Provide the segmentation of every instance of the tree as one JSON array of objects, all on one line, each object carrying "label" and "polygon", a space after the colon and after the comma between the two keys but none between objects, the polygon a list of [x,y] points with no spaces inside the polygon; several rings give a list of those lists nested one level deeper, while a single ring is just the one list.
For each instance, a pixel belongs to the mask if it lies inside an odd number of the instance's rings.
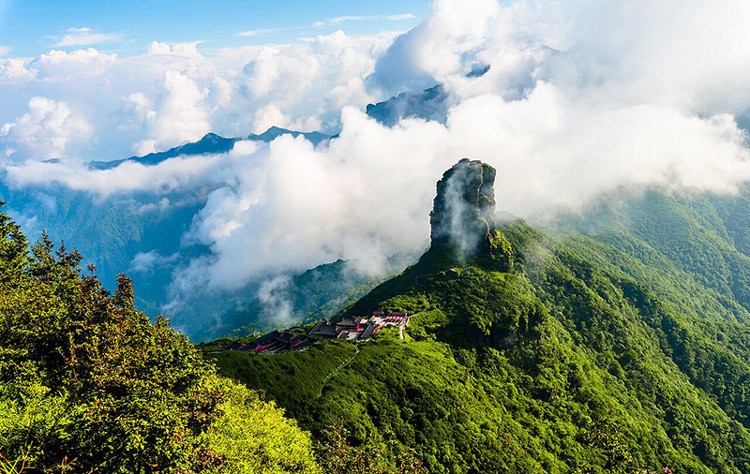
[{"label": "tree", "polygon": [[[282,412],[235,383],[220,378],[186,338],[175,331],[164,317],[157,317],[155,323],[135,309],[132,283],[123,273],[118,276],[114,297],[105,289],[93,273],[83,277],[79,266],[83,258],[77,251],[55,246],[46,234],[28,252],[28,243],[17,225],[0,212],[0,457],[6,465],[53,472],[155,473],[160,472],[317,472],[310,437],[284,416]],[[243,416],[254,416],[257,424],[272,418],[276,431],[230,430]],[[232,434],[234,443],[258,446],[275,445],[273,456],[262,450],[232,450],[227,447],[228,429]],[[284,443],[278,443],[279,433],[284,433]],[[239,465],[254,468],[238,470]]]}]

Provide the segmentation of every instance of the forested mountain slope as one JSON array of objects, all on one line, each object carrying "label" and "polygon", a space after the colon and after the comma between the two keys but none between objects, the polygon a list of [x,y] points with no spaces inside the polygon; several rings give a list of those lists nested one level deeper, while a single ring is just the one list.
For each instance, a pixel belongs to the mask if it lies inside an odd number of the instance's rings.
[{"label": "forested mountain slope", "polygon": [[212,354],[224,373],[263,391],[317,437],[348,442],[348,456],[330,456],[330,470],[374,469],[440,472],[624,472],[750,473],[750,334],[744,274],[749,270],[743,228],[735,219],[744,207],[733,203],[743,198],[676,196],[657,189],[619,205],[604,205],[588,219],[568,219],[565,226],[538,231],[515,219],[495,227],[492,185],[495,171],[475,162],[461,161],[440,180],[432,216],[432,247],[416,264],[380,286],[345,311],[346,315],[366,314],[377,309],[414,312],[403,340],[396,331],[384,330],[357,347],[340,341],[319,344],[303,352],[266,355],[229,351]]}]

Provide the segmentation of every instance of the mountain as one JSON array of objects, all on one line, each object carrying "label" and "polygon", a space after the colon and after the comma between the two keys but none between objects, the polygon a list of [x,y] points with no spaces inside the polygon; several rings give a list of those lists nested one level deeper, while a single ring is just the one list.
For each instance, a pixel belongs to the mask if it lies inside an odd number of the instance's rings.
[{"label": "mountain", "polygon": [[329,140],[332,136],[321,133],[317,131],[307,132],[292,131],[290,130],[274,126],[273,126],[264,132],[258,135],[252,134],[247,137],[248,140],[257,141],[270,142],[282,135],[290,135],[294,137],[302,136],[316,146],[325,141]]},{"label": "mountain", "polygon": [[[449,97],[444,84],[439,84],[419,92],[404,92],[387,100],[366,105],[366,114],[387,127],[392,127],[405,118],[417,118],[429,121],[435,121],[446,124],[449,105]],[[464,76],[469,79],[483,77],[490,69],[490,65],[477,64]]]},{"label": "mountain", "polygon": [[[240,338],[254,333],[272,330],[293,324],[333,317],[343,308],[356,301],[384,279],[360,274],[350,269],[344,260],[334,262],[317,266],[297,275],[271,280],[271,285],[261,289],[262,285],[247,285],[242,297],[237,300],[232,307],[221,316],[224,328],[221,333],[234,338]],[[396,261],[390,265],[395,267]]]},{"label": "mountain", "polygon": [[402,118],[418,118],[446,123],[447,117],[447,94],[442,85],[437,85],[420,93],[406,92],[400,94],[385,101],[367,105],[366,110],[367,115],[373,118],[383,125],[390,127],[395,126]]},{"label": "mountain", "polygon": [[381,284],[338,316],[368,315],[376,310],[412,313],[406,332],[385,328],[366,342],[322,341],[303,351],[264,355],[229,350],[207,353],[224,374],[264,392],[321,442],[340,448],[323,467],[338,473],[357,465],[361,472],[382,471],[571,473],[578,472],[658,473],[750,473],[750,332],[746,275],[750,275],[747,234],[748,191],[728,197],[682,193],[655,188],[636,195],[613,197],[582,216],[566,216],[557,225],[536,229],[517,219],[496,220],[492,187],[495,171],[483,163],[462,160],[439,180],[431,220],[431,247],[414,266]]},{"label": "mountain", "polygon": [[232,150],[233,146],[240,139],[234,138],[225,138],[213,133],[208,133],[197,142],[189,143],[175,147],[163,152],[152,153],[142,156],[135,156],[120,160],[106,161],[92,161],[88,163],[88,168],[93,169],[102,170],[115,168],[126,162],[138,163],[146,166],[158,164],[170,158],[181,156],[185,156],[226,153]]},{"label": "mountain", "polygon": [[142,156],[135,156],[120,160],[106,161],[92,161],[88,163],[90,169],[102,170],[115,168],[126,162],[138,163],[144,165],[156,165],[170,158],[181,156],[189,156],[226,153],[232,150],[235,143],[243,139],[269,143],[280,136],[285,135],[290,135],[294,137],[302,136],[316,146],[332,137],[316,131],[310,132],[299,132],[273,126],[260,134],[251,134],[244,138],[225,138],[213,133],[208,133],[198,141],[178,146],[163,152],[153,153]]}]

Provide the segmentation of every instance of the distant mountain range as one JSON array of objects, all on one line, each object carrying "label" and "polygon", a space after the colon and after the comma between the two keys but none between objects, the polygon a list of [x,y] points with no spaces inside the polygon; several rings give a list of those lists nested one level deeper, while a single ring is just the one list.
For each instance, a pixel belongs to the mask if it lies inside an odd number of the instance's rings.
[{"label": "distant mountain range", "polygon": [[381,124],[391,127],[397,124],[403,118],[418,118],[445,123],[448,110],[447,100],[448,96],[442,85],[437,85],[420,93],[406,92],[382,102],[367,105],[366,114],[375,119]]},{"label": "distant mountain range", "polygon": [[[132,156],[128,158],[108,161],[89,161],[88,168],[98,170],[112,169],[126,162],[132,162],[147,165],[155,165],[174,157],[227,153],[231,150],[236,142],[242,140],[258,141],[268,143],[282,135],[302,136],[316,146],[337,136],[337,134],[329,135],[317,131],[303,132],[272,126],[262,133],[249,135],[245,137],[226,138],[211,132],[197,141],[184,144],[162,152],[151,153],[143,156]],[[420,118],[444,123],[447,117],[448,103],[448,96],[442,85],[438,84],[421,92],[406,92],[382,102],[367,105],[366,114],[390,128],[404,118]],[[479,77],[489,69],[478,69],[471,77]]]},{"label": "distant mountain range", "polygon": [[126,162],[133,162],[145,165],[154,165],[178,156],[188,156],[225,153],[230,152],[236,142],[242,140],[260,141],[268,143],[283,135],[290,135],[294,137],[302,136],[316,146],[332,137],[316,131],[310,132],[299,132],[273,126],[260,134],[251,134],[243,138],[225,138],[213,133],[208,133],[198,141],[175,147],[163,152],[153,153],[142,156],[135,156],[124,159],[109,161],[92,161],[88,163],[89,168],[101,170],[114,168]]},{"label": "distant mountain range", "polygon": [[[442,123],[446,122],[450,103],[448,93],[441,83],[420,92],[405,92],[381,102],[366,105],[366,114],[385,126],[392,127],[404,118],[415,118]],[[490,69],[489,65],[480,64],[475,66],[466,74],[466,78],[476,78],[484,76]]]}]

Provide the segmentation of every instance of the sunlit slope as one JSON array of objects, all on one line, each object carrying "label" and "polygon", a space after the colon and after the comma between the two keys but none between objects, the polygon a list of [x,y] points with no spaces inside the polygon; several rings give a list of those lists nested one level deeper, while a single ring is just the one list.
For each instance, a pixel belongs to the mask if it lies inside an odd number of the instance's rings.
[{"label": "sunlit slope", "polygon": [[[231,352],[214,354],[223,372],[264,391],[318,437],[330,436],[330,427],[344,418],[353,450],[385,453],[381,462],[392,469],[406,465],[404,453],[412,453],[432,472],[661,472],[664,465],[679,473],[750,472],[750,424],[748,406],[750,391],[750,334],[745,307],[729,282],[738,276],[727,276],[726,285],[704,260],[718,256],[741,265],[746,257],[704,222],[690,217],[684,201],[658,193],[639,203],[665,215],[651,220],[643,218],[639,228],[602,215],[595,229],[577,223],[578,230],[540,232],[517,220],[480,235],[478,250],[468,254],[433,230],[433,245],[417,264],[378,287],[347,310],[346,314],[365,314],[376,309],[414,312],[403,341],[397,331],[382,332],[356,349],[347,343],[322,344],[302,353],[260,355]],[[662,225],[668,217],[684,226],[679,233]],[[691,247],[675,237],[686,234],[696,251],[690,260]],[[649,244],[646,237],[672,232],[669,236]],[[679,258],[669,252],[670,244],[686,253]],[[473,193],[467,202],[480,202]],[[473,216],[485,216],[481,207]]]}]

